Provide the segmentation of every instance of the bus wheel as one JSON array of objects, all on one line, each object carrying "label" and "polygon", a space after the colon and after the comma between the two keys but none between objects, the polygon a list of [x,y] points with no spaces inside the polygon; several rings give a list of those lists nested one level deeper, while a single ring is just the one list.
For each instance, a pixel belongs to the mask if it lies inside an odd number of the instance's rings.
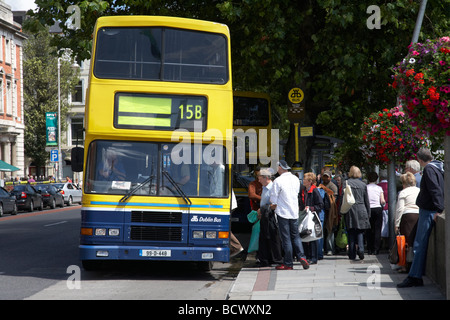
[{"label": "bus wheel", "polygon": [[203,271],[211,271],[213,266],[213,262],[211,261],[200,261],[202,262],[198,262],[197,265],[198,270]]},{"label": "bus wheel", "polygon": [[101,269],[102,263],[102,261],[94,260],[82,260],[82,264],[83,268],[87,271],[94,271],[100,269]]}]

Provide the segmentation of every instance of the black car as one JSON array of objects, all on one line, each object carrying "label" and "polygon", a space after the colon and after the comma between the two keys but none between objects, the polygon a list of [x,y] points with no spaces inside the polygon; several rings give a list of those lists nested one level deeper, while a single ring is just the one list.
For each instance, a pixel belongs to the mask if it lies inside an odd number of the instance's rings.
[{"label": "black car", "polygon": [[50,184],[38,184],[33,187],[37,190],[40,191],[44,204],[44,206],[47,206],[53,209],[56,208],[57,205],[62,208],[64,205],[64,198],[63,196],[56,187]]},{"label": "black car", "polygon": [[36,208],[42,211],[44,206],[43,203],[42,196],[34,187],[29,184],[21,184],[19,185],[15,185],[11,192],[11,193],[15,195],[17,200],[17,205],[19,209],[27,210],[31,212]]},{"label": "black car", "polygon": [[17,208],[16,199],[15,195],[14,195],[10,193],[6,190],[4,188],[0,187],[0,217],[5,213],[9,213],[13,215],[17,214]]}]

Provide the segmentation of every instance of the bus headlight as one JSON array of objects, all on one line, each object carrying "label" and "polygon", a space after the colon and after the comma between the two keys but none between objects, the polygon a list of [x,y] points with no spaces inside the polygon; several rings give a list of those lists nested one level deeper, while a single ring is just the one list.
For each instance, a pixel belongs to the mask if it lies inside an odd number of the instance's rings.
[{"label": "bus headlight", "polygon": [[108,235],[111,236],[119,236],[120,232],[120,229],[114,228],[112,228],[108,230]]},{"label": "bus headlight", "polygon": [[106,228],[98,228],[96,229],[95,230],[95,235],[98,236],[105,236],[106,234]]},{"label": "bus headlight", "polygon": [[193,238],[196,239],[200,239],[204,237],[204,232],[202,231],[193,231]]},{"label": "bus headlight", "polygon": [[215,239],[216,237],[216,231],[206,231],[206,238],[209,239]]}]

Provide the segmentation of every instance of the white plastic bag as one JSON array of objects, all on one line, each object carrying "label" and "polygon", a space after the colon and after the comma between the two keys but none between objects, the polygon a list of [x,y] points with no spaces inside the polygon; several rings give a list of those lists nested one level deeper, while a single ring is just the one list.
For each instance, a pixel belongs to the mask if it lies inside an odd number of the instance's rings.
[{"label": "white plastic bag", "polygon": [[307,208],[307,213],[305,217],[299,226],[299,231],[302,242],[308,242],[317,240],[323,237],[323,229],[319,217],[316,212],[312,212]]},{"label": "white plastic bag", "polygon": [[340,211],[340,213],[345,214],[349,211],[355,202],[355,199],[352,192],[351,187],[348,183],[346,183],[346,187],[344,190],[342,203]]}]

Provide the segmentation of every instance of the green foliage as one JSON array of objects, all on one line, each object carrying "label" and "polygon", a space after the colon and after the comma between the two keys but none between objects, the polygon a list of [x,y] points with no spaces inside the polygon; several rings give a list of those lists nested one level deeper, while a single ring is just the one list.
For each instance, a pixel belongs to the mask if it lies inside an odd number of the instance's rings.
[{"label": "green foliage", "polygon": [[[356,136],[365,116],[384,107],[395,107],[397,95],[388,87],[392,67],[407,54],[407,47],[410,43],[419,7],[420,1],[407,0],[387,1],[359,0],[313,0],[295,1],[279,0],[202,1],[196,0],[187,1],[133,0],[84,1],[72,0],[35,0],[41,9],[33,16],[39,20],[29,23],[35,30],[41,23],[50,24],[55,20],[66,21],[69,15],[64,12],[70,4],[79,4],[81,11],[81,30],[70,30],[61,22],[65,37],[57,38],[54,43],[58,48],[69,47],[81,58],[89,58],[91,38],[95,18],[103,15],[134,14],[167,15],[197,18],[225,23],[229,26],[231,32],[233,71],[233,86],[237,89],[270,93],[275,110],[275,126],[281,128],[282,137],[286,137],[289,130],[289,123],[286,119],[287,93],[294,86],[301,86],[305,94],[306,117],[303,125],[316,125],[316,133],[329,135],[345,140],[349,150],[358,148],[360,141]],[[420,39],[441,37],[450,27],[450,0],[428,0]],[[369,29],[366,23],[371,14],[366,13],[368,6],[379,5],[381,12],[381,29]]]},{"label": "green foliage", "polygon": [[[24,94],[25,150],[25,154],[32,159],[39,166],[43,166],[49,158],[49,153],[45,151],[44,147],[46,144],[46,133],[45,112],[57,112],[58,100],[57,63],[56,48],[49,45],[51,37],[47,30],[43,30],[30,37],[24,47],[24,59],[23,63],[24,83]],[[65,121],[69,105],[68,106],[67,96],[74,88],[78,82],[78,78],[71,67],[71,63],[65,60],[61,60],[61,117],[62,131],[65,130],[66,121]]]}]

